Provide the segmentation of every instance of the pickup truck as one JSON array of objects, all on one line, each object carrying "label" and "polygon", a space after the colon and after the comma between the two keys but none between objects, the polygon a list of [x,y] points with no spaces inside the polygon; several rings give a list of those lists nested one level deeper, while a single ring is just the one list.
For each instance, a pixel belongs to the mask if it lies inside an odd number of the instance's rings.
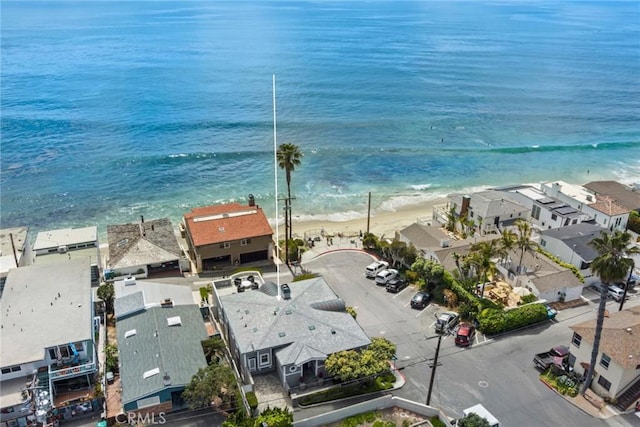
[{"label": "pickup truck", "polygon": [[549,351],[535,355],[533,361],[537,368],[544,371],[552,365],[555,365],[563,369],[566,369],[566,363],[568,359],[569,353],[568,347],[564,346],[555,346]]}]

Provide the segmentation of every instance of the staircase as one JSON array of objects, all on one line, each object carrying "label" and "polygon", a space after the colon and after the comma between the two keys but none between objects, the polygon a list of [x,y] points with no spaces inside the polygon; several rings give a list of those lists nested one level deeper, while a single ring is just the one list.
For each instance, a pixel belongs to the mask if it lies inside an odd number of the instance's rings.
[{"label": "staircase", "polygon": [[616,407],[621,410],[624,411],[634,402],[640,397],[640,377],[638,377],[622,394],[618,396],[617,401]]}]

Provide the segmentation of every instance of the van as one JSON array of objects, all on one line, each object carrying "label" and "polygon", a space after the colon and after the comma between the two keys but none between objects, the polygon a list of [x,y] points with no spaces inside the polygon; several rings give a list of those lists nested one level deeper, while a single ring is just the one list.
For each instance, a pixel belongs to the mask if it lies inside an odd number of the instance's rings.
[{"label": "van", "polygon": [[389,266],[388,262],[384,261],[375,261],[367,266],[365,269],[365,276],[368,278],[375,278],[376,275],[380,272],[388,268]]},{"label": "van", "polygon": [[488,421],[490,427],[500,427],[500,422],[485,408],[480,404],[475,405],[462,411],[465,417],[473,413],[484,419]]},{"label": "van", "polygon": [[624,294],[623,290],[617,286],[613,285],[612,284],[609,288],[608,292],[608,296],[619,302],[623,298]]}]

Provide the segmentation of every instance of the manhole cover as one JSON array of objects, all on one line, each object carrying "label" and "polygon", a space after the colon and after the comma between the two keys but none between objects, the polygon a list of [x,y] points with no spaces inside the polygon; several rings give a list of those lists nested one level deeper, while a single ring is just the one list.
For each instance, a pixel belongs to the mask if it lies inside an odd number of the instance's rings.
[{"label": "manhole cover", "polygon": [[483,388],[487,388],[489,384],[487,383],[489,382],[483,381],[479,381],[478,385]]}]

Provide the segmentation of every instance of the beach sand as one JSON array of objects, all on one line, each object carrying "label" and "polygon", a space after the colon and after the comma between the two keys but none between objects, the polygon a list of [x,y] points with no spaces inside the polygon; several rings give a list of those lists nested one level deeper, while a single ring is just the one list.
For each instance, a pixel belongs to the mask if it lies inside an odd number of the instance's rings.
[{"label": "beach sand", "polygon": [[[396,232],[416,222],[425,223],[432,221],[432,216],[433,206],[446,203],[448,199],[435,199],[421,204],[404,206],[395,211],[384,211],[372,213],[369,222],[369,231],[379,237],[394,238]],[[355,236],[359,235],[360,231],[366,232],[367,228],[367,218],[365,217],[344,221],[296,221],[294,211],[293,225],[292,225],[294,237],[304,238],[305,234],[313,236],[319,235],[321,230],[330,235],[337,235],[340,233],[345,236]],[[284,233],[284,229],[281,224],[279,231],[280,235]]]}]

